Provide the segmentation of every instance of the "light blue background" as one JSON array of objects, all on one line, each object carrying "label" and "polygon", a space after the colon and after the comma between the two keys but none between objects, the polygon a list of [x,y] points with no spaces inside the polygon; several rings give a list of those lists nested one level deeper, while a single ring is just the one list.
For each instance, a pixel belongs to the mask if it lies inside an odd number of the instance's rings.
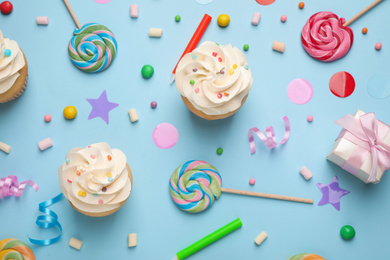
[{"label": "light blue background", "polygon": [[[302,252],[316,253],[328,259],[385,259],[389,254],[388,241],[390,209],[390,178],[386,173],[379,185],[367,185],[325,159],[341,128],[332,122],[359,109],[374,113],[384,122],[390,123],[389,98],[380,100],[368,96],[365,83],[375,73],[388,76],[390,36],[388,32],[390,1],[385,1],[350,26],[355,32],[353,48],[343,59],[330,63],[321,63],[309,57],[301,46],[300,31],[309,17],[316,12],[327,10],[349,19],[373,0],[347,1],[332,0],[306,1],[304,10],[298,9],[298,1],[280,0],[269,6],[261,6],[254,1],[216,0],[208,5],[200,5],[192,0],[161,0],[127,1],[115,0],[102,6],[92,0],[70,1],[81,23],[97,22],[105,25],[115,33],[118,41],[118,55],[109,70],[96,74],[86,74],[75,68],[68,59],[67,46],[75,26],[62,1],[29,1],[13,0],[14,10],[10,16],[0,15],[0,27],[6,37],[17,40],[27,57],[29,68],[29,84],[23,96],[17,100],[0,106],[0,140],[12,146],[10,155],[0,152],[0,176],[18,175],[20,180],[32,179],[40,185],[38,193],[28,187],[21,198],[9,197],[0,200],[0,239],[12,237],[27,241],[27,233],[36,238],[50,238],[58,233],[54,230],[41,230],[35,225],[39,203],[60,193],[57,171],[71,148],[104,141],[124,152],[133,171],[134,184],[130,199],[119,212],[104,218],[87,217],[73,210],[66,199],[51,207],[57,213],[64,230],[61,240],[56,244],[44,247],[32,246],[38,259],[172,259],[176,252],[238,217],[243,221],[243,227],[209,247],[194,255],[190,259],[284,259]],[[236,115],[225,120],[210,122],[193,116],[182,102],[174,85],[169,85],[171,72],[205,13],[214,17],[202,39],[241,47],[247,42],[251,48],[246,54],[253,73],[254,85],[246,103]],[[225,194],[206,212],[192,215],[178,209],[169,196],[168,181],[173,169],[189,159],[203,159],[213,164],[222,174],[224,187],[310,198],[316,200],[314,205],[303,204]],[[272,151],[257,141],[257,152],[251,156],[247,135],[248,129],[255,126],[262,130],[271,125],[275,127],[278,140],[282,138],[284,129],[282,118],[286,115],[291,119],[291,140]],[[329,183],[336,174],[339,178],[340,186],[352,192],[341,199],[341,212],[336,211],[331,205],[316,206],[322,196],[315,183]],[[349,97],[341,100],[330,93],[327,82],[334,73],[344,70],[350,72],[356,80],[356,91]],[[307,105],[297,105],[290,102],[286,94],[287,83],[296,78],[305,78],[314,85],[314,97]],[[180,136],[176,146],[168,150],[157,149],[152,140],[153,128],[164,121],[176,125]],[[119,107],[110,112],[109,125],[99,118],[87,120],[91,107],[85,98],[96,98],[106,89],[110,102],[119,103]],[[358,235],[351,241],[343,241],[338,232],[345,223],[354,226]],[[69,105],[77,106],[78,114],[74,121],[66,121],[62,115],[63,108]],[[141,77],[140,70],[145,63],[155,67],[155,75],[147,81]],[[216,20],[221,13],[227,13],[232,20],[226,29],[218,28]],[[54,146],[44,152],[39,151],[37,143],[48,136],[53,140]],[[80,252],[70,248],[67,243],[72,236],[85,242]],[[163,38],[152,39],[147,36],[150,27],[164,28]],[[304,164],[315,174],[311,181],[305,181],[298,172]],[[273,52],[271,46],[274,39],[286,43],[285,54]],[[270,235],[259,248],[252,241],[263,229]],[[138,247],[127,248],[128,233],[138,233]],[[139,122],[131,124],[127,112],[130,108],[136,108],[140,117]],[[139,4],[139,19],[130,19],[129,4]],[[36,16],[50,16],[50,26],[36,26]],[[262,13],[261,24],[252,27],[251,19],[255,11]],[[51,114],[53,119],[49,124],[43,121],[44,114]],[[374,49],[375,42],[383,42],[381,52]],[[157,100],[157,110],[150,109],[150,103]],[[225,150],[220,157],[215,152],[219,146]],[[247,183],[252,176],[257,182],[253,187]],[[173,19],[178,13],[183,18],[178,24]],[[279,17],[287,14],[287,23],[281,23]],[[315,120],[308,124],[306,117],[311,113]],[[363,26],[368,28],[367,36],[360,33]]]}]

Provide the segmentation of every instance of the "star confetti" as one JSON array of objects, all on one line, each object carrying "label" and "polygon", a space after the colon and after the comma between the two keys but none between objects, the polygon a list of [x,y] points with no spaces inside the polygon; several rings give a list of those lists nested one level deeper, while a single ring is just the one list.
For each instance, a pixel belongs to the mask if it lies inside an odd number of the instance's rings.
[{"label": "star confetti", "polygon": [[330,183],[330,184],[326,185],[321,183],[317,183],[318,188],[319,188],[323,195],[319,203],[318,202],[318,206],[321,206],[326,204],[330,204],[335,207],[339,212],[340,208],[340,198],[350,193],[350,191],[340,188],[339,185],[337,176],[335,176]]},{"label": "star confetti", "polygon": [[88,120],[98,117],[102,118],[108,125],[109,121],[109,112],[118,106],[120,104],[110,102],[108,101],[107,96],[106,90],[104,90],[98,99],[87,99],[87,100],[90,104],[92,106],[92,110],[88,118]]}]

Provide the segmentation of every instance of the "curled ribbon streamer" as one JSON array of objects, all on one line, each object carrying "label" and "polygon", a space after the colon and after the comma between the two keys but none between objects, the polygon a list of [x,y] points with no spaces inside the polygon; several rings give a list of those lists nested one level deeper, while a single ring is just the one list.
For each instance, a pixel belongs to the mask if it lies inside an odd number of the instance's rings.
[{"label": "curled ribbon streamer", "polygon": [[254,131],[269,149],[274,149],[277,145],[286,143],[289,138],[290,132],[290,124],[289,120],[287,116],[283,117],[283,118],[285,125],[285,132],[283,140],[281,142],[277,143],[275,134],[274,130],[272,126],[267,127],[266,130],[266,135],[265,135],[257,128],[256,127],[249,129],[248,134],[251,152],[252,154],[256,152],[255,144],[253,134]]},{"label": "curled ribbon streamer", "polygon": [[28,180],[24,181],[19,184],[17,176],[11,175],[7,176],[9,177],[2,177],[0,180],[0,200],[3,196],[6,197],[14,195],[16,197],[20,197],[23,193],[24,189],[28,183],[35,191],[38,191],[39,187],[36,183],[30,180]]},{"label": "curled ribbon streamer", "polygon": [[350,140],[350,141],[363,148],[371,152],[373,163],[370,175],[368,181],[371,182],[375,182],[376,180],[378,165],[382,166],[386,170],[390,169],[390,146],[384,143],[378,136],[378,127],[385,125],[386,124],[379,125],[374,113],[368,113],[361,116],[357,119],[350,115],[346,115],[346,116],[334,122],[339,125],[356,137],[355,140]]},{"label": "curled ribbon streamer", "polygon": [[47,215],[38,216],[36,223],[39,227],[44,228],[49,228],[56,227],[59,229],[60,233],[58,236],[51,239],[40,240],[38,239],[32,239],[29,235],[28,237],[30,241],[32,244],[41,245],[48,245],[58,242],[62,234],[62,227],[60,223],[58,221],[58,215],[53,211],[46,208],[54,204],[62,199],[63,195],[61,192],[59,195],[49,200],[43,202],[39,204],[39,211]]}]

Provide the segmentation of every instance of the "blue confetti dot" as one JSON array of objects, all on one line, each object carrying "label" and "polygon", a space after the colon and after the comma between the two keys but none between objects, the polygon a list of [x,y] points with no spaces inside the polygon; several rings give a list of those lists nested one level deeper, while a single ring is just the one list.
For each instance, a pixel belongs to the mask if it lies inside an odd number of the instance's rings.
[{"label": "blue confetti dot", "polygon": [[244,69],[248,70],[249,69],[249,65],[245,64],[244,67]]},{"label": "blue confetti dot", "polygon": [[69,164],[70,160],[69,158],[67,159],[66,160],[66,164]]},{"label": "blue confetti dot", "polygon": [[11,56],[11,50],[10,49],[6,49],[4,52],[4,55],[7,57]]},{"label": "blue confetti dot", "polygon": [[92,195],[96,197],[99,195],[95,193]]},{"label": "blue confetti dot", "polygon": [[113,180],[112,176],[111,178],[110,176],[108,179],[109,182],[112,182]]}]

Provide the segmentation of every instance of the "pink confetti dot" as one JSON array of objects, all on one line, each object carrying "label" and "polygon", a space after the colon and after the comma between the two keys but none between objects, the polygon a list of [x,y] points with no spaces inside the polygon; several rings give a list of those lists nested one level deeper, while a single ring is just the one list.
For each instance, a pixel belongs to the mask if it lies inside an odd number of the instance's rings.
[{"label": "pink confetti dot", "polygon": [[48,114],[44,116],[45,123],[46,122],[50,122],[52,118],[51,115]]},{"label": "pink confetti dot", "polygon": [[256,179],[252,178],[249,180],[249,184],[252,185],[254,185],[256,181],[254,180]]},{"label": "pink confetti dot", "polygon": [[94,0],[95,2],[101,4],[105,4],[110,2],[113,0]]},{"label": "pink confetti dot", "polygon": [[379,42],[375,44],[375,48],[376,50],[380,50],[382,48],[382,44]]},{"label": "pink confetti dot", "polygon": [[222,62],[222,58],[220,56],[218,59],[219,62]]},{"label": "pink confetti dot", "polygon": [[154,142],[156,146],[162,149],[167,149],[171,148],[176,145],[177,141],[178,143],[179,134],[176,128],[172,125],[168,123],[161,123],[154,129],[152,137]]},{"label": "pink confetti dot", "polygon": [[311,115],[310,114],[307,118],[308,123],[309,122],[312,122],[313,120],[313,116]]},{"label": "pink confetti dot", "polygon": [[99,200],[98,202],[100,206],[101,205],[103,204],[103,200]]},{"label": "pink confetti dot", "polygon": [[95,156],[95,155],[92,154],[89,156],[93,159],[97,158]]},{"label": "pink confetti dot", "polygon": [[282,15],[281,17],[281,21],[284,23],[285,21],[286,23],[287,17],[286,15]]},{"label": "pink confetti dot", "polygon": [[294,80],[288,85],[287,92],[288,97],[293,103],[298,104],[304,104],[310,101],[313,96],[313,88],[310,82],[304,79],[300,78]]},{"label": "pink confetti dot", "polygon": [[222,94],[220,93],[218,93],[217,96],[218,98],[222,98]]},{"label": "pink confetti dot", "polygon": [[194,93],[199,93],[200,90],[197,86],[194,91],[196,92]]}]

